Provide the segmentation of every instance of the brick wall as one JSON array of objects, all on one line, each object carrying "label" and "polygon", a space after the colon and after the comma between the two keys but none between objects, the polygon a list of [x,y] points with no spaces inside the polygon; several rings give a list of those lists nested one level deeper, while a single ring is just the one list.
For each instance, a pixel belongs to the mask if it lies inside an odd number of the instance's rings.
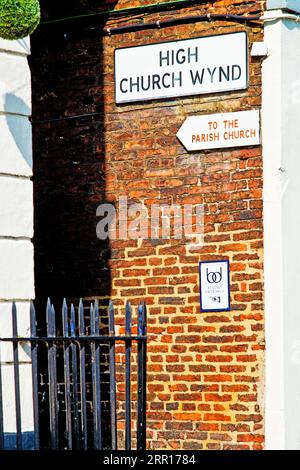
[{"label": "brick wall", "polygon": [[[148,306],[148,427],[149,449],[261,449],[264,440],[263,417],[264,324],[263,317],[262,165],[261,147],[187,153],[175,136],[186,117],[190,115],[245,110],[261,107],[261,61],[250,57],[250,85],[248,90],[221,94],[188,97],[118,106],[114,102],[114,48],[247,30],[250,43],[263,39],[260,26],[218,22],[185,25],[102,38],[97,32],[84,25],[80,28],[66,24],[52,28],[41,28],[33,37],[33,88],[35,121],[87,113],[99,113],[92,117],[36,123],[34,127],[36,220],[36,280],[38,297],[61,295],[112,298],[120,309],[120,323],[126,298],[136,305],[140,299],[146,299]],[[130,202],[178,204],[204,204],[204,245],[196,251],[191,251],[186,240],[116,240],[104,243],[96,239],[96,209],[100,202],[117,203],[119,196],[127,196]],[[198,261],[229,258],[231,265],[231,293],[232,311],[228,313],[199,313]],[[177,15],[211,13],[256,14],[262,11],[263,1],[222,0],[159,14],[137,15],[131,18],[108,20],[108,27],[143,20],[152,21]],[[107,8],[121,8],[154,2],[103,1]],[[78,8],[78,2],[68,9],[69,14],[97,10],[91,1]]]}]

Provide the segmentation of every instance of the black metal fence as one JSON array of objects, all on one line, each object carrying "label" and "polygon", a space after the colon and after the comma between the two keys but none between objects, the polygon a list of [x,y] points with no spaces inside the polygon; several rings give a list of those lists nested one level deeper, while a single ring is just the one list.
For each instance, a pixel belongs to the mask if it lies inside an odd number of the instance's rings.
[{"label": "black metal fence", "polygon": [[[137,334],[132,334],[132,308],[130,303],[126,303],[125,328],[125,335],[115,335],[115,310],[111,301],[108,310],[108,334],[100,334],[99,309],[97,301],[90,305],[89,314],[86,315],[82,300],[76,310],[73,304],[68,308],[66,300],[63,301],[61,323],[62,335],[57,335],[57,318],[54,307],[48,299],[46,311],[47,321],[47,336],[37,335],[35,306],[31,303],[30,309],[30,321],[31,337],[18,337],[17,307],[14,302],[12,306],[12,338],[0,338],[0,343],[12,343],[13,359],[14,396],[11,396],[11,408],[15,409],[16,449],[22,449],[22,421],[19,350],[25,344],[30,345],[30,350],[32,373],[32,400],[34,431],[34,448],[38,450],[44,447],[40,436],[48,433],[50,449],[101,449],[105,448],[118,449],[118,435],[116,345],[123,344],[125,359],[125,449],[129,451],[132,447],[133,428],[132,411],[132,363],[133,351],[132,346],[136,343],[136,413],[136,449],[141,450],[146,448],[146,308],[143,302],[138,307]],[[47,424],[41,425],[41,395],[39,379],[40,352],[44,348],[44,360],[42,366],[47,372],[47,403],[48,413]],[[103,421],[103,386],[101,370],[103,363],[102,349],[106,349],[108,382],[108,417]],[[3,417],[3,387],[0,358],[0,449],[4,447],[5,423]],[[63,393],[59,394],[59,386],[62,381]],[[58,367],[61,371],[62,379],[58,380]],[[90,413],[86,412],[89,403]],[[88,415],[92,417],[89,424]]]}]

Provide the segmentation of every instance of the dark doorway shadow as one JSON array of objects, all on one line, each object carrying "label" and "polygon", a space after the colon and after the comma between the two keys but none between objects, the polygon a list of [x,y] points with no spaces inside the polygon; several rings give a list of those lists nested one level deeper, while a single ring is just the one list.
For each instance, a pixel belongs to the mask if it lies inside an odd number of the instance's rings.
[{"label": "dark doorway shadow", "polygon": [[[35,266],[36,300],[38,315],[38,325],[41,332],[45,332],[45,311],[46,299],[50,296],[53,303],[60,306],[64,297],[71,301],[81,297],[88,300],[98,298],[102,307],[107,306],[111,292],[111,276],[108,264],[110,257],[109,240],[100,241],[96,235],[96,210],[100,203],[106,203],[103,93],[102,29],[107,21],[102,16],[91,19],[73,20],[46,26],[40,26],[32,36],[32,54],[30,60],[32,76],[33,106],[33,152],[35,223],[34,245],[35,249]],[[114,8],[117,1],[108,1],[101,2],[73,0],[61,2],[58,10],[56,1],[42,0],[41,5],[45,18],[70,16]],[[47,371],[42,371],[41,400],[47,391]],[[48,411],[42,406],[45,425],[42,429],[47,429]],[[46,447],[48,437],[45,433],[41,440]],[[108,318],[102,317],[102,326],[106,328]],[[102,417],[105,422],[105,409]]]}]

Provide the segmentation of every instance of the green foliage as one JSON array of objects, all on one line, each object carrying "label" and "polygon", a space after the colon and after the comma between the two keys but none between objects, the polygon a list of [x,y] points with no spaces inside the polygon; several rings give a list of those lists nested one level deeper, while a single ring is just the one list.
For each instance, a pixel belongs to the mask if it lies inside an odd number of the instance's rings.
[{"label": "green foliage", "polygon": [[40,11],[40,5],[38,0],[0,0],[0,37],[5,39],[14,40],[23,38],[30,34],[35,30],[39,23],[41,14]]}]

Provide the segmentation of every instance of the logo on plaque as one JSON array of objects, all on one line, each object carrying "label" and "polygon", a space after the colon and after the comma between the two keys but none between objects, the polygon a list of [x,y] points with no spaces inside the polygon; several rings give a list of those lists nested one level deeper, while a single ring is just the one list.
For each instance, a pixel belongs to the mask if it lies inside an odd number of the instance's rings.
[{"label": "logo on plaque", "polygon": [[199,266],[200,282],[200,308],[202,312],[217,311],[230,311],[230,290],[229,267],[229,260],[224,260],[216,261],[212,261],[200,262]]}]

